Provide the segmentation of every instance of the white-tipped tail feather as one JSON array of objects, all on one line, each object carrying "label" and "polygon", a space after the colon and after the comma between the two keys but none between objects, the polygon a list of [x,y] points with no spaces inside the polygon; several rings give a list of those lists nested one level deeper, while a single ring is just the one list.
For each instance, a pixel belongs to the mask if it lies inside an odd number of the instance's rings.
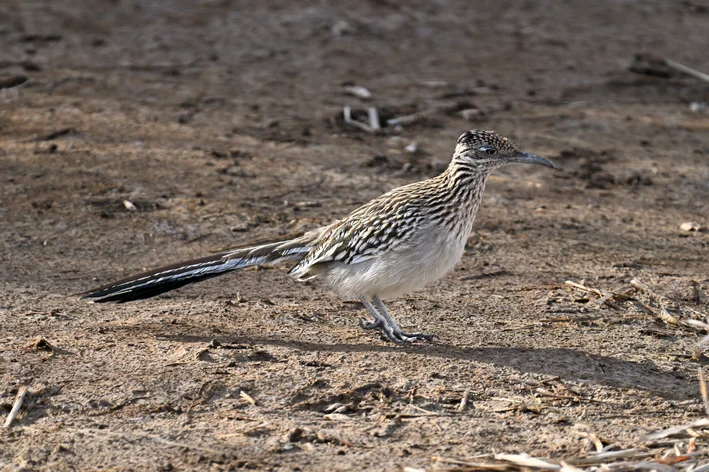
[{"label": "white-tipped tail feather", "polygon": [[183,286],[247,267],[261,265],[272,265],[289,262],[294,263],[299,261],[310,251],[309,238],[303,237],[297,239],[244,248],[172,265],[135,275],[97,288],[82,294],[81,299],[91,299],[95,303],[112,302],[120,303],[148,298],[179,288]]}]

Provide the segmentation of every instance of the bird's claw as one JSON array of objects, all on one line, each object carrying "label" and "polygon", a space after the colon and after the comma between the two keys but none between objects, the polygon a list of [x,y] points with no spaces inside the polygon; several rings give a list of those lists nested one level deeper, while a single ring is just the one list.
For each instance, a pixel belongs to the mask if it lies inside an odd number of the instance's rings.
[{"label": "bird's claw", "polygon": [[423,340],[427,342],[433,342],[435,338],[439,338],[439,336],[434,334],[420,333],[405,333],[403,332],[399,334],[403,337],[411,339],[412,341],[419,340]]},{"label": "bird's claw", "polygon": [[433,342],[433,340],[439,336],[435,335],[420,333],[408,333],[400,332],[398,333],[386,333],[388,339],[397,344],[404,345],[408,345],[420,340],[428,342]]},{"label": "bird's claw", "polygon": [[392,329],[388,326],[385,325],[381,331],[384,336],[389,340],[400,345],[408,345],[421,340],[428,342],[432,342],[438,336],[422,333],[405,333],[401,331]]},{"label": "bird's claw", "polygon": [[362,318],[359,321],[359,326],[365,330],[378,330],[381,334],[383,339],[393,342],[400,345],[409,345],[417,341],[422,341],[431,342],[439,336],[423,333],[407,333],[403,332],[396,326],[392,326],[383,319],[376,318],[373,320],[366,320]]}]

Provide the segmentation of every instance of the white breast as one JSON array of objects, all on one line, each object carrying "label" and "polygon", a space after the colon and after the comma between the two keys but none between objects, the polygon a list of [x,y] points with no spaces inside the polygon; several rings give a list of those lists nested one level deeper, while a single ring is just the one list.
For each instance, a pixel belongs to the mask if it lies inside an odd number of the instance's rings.
[{"label": "white breast", "polygon": [[419,234],[410,243],[396,248],[375,258],[356,264],[348,265],[341,263],[332,263],[324,272],[325,278],[334,291],[344,298],[370,297],[377,295],[382,298],[394,298],[421,288],[447,274],[461,258],[464,251],[467,235],[455,234],[438,225],[431,225],[427,228],[419,228]]}]

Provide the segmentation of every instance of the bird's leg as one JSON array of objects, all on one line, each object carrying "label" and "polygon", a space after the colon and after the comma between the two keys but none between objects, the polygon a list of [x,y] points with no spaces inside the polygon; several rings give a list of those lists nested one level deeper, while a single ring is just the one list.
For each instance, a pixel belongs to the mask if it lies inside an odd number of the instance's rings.
[{"label": "bird's leg", "polygon": [[377,329],[390,340],[398,344],[406,344],[414,340],[402,339],[400,335],[401,330],[392,319],[388,315],[384,315],[374,307],[370,301],[366,297],[361,297],[360,300],[374,318],[374,321],[368,321],[361,319],[359,324],[363,329],[368,330]]},{"label": "bird's leg", "polygon": [[377,295],[372,298],[377,311],[384,320],[385,324],[391,327],[391,335],[388,331],[384,331],[389,339],[398,344],[403,344],[410,343],[416,340],[422,340],[431,341],[437,336],[424,333],[407,333],[403,332],[393,318],[388,312],[383,302]]},{"label": "bird's leg", "polygon": [[359,324],[361,328],[366,330],[381,329],[386,321],[380,314],[374,306],[364,297],[360,297],[361,302],[373,317],[375,321],[368,321],[364,319],[360,319]]}]

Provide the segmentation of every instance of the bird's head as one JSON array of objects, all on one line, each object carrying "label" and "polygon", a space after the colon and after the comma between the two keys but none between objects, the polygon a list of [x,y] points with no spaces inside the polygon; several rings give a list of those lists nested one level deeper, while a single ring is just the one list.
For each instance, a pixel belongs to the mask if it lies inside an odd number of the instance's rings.
[{"label": "bird's head", "polygon": [[462,134],[457,142],[454,159],[465,165],[483,169],[493,169],[511,163],[521,163],[536,164],[556,168],[553,162],[533,154],[521,151],[508,138],[502,137],[492,131],[484,130],[470,130]]}]

